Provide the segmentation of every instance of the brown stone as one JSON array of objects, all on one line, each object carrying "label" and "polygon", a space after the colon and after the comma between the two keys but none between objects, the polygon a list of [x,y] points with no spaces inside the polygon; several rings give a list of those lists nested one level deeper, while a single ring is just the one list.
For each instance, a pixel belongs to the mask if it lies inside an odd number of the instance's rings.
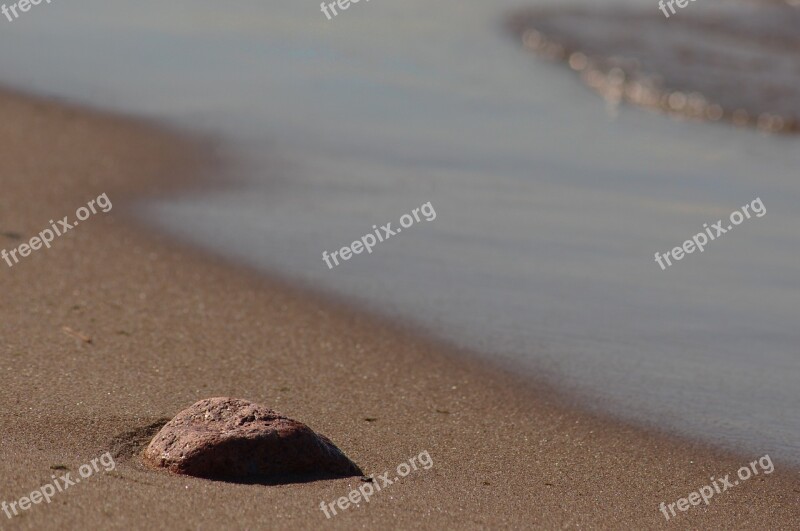
[{"label": "brown stone", "polygon": [[163,427],[153,439],[144,454],[145,462],[156,467],[165,468],[175,473],[205,478],[238,481],[277,481],[300,476],[312,478],[337,477],[363,475],[359,467],[347,458],[329,439],[316,433],[304,424],[281,415],[268,408],[243,400],[231,398],[210,398],[198,402],[180,413]]}]

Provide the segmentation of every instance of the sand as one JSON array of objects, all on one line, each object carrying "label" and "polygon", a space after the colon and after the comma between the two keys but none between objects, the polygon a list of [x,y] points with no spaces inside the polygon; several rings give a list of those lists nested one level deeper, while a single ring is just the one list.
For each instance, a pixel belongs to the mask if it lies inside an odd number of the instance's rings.
[{"label": "sand", "polygon": [[[0,479],[0,500],[14,501],[47,483],[62,465],[75,476],[80,466],[110,450],[116,454],[116,471],[97,474],[10,520],[0,512],[0,529],[24,529],[311,529],[321,525],[348,528],[687,528],[790,529],[800,522],[800,485],[796,471],[776,461],[774,473],[756,477],[667,522],[658,508],[708,484],[709,477],[730,474],[761,455],[735,455],[585,412],[544,382],[527,381],[440,343],[337,302],[189,248],[137,225],[129,211],[135,199],[224,179],[221,145],[144,122],[1,92],[0,249],[15,247],[104,192],[114,204],[112,212],[96,215],[11,268],[0,262]],[[198,400],[215,396],[239,397],[267,405],[324,433],[368,473],[380,474],[427,450],[434,466],[419,470],[328,520],[318,506],[346,495],[362,481],[351,478],[274,486],[225,483],[177,476],[144,468],[137,455],[155,425]]]}]

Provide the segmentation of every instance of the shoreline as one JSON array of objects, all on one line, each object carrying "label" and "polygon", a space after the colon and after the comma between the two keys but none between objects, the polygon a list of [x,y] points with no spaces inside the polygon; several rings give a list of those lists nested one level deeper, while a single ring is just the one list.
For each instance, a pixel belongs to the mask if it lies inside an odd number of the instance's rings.
[{"label": "shoreline", "polygon": [[[120,443],[116,470],[70,490],[50,506],[35,507],[10,522],[0,512],[0,527],[40,528],[94,525],[111,528],[128,526],[309,527],[325,521],[348,527],[381,521],[400,527],[581,527],[734,525],[755,528],[767,521],[776,527],[800,520],[800,486],[789,466],[776,461],[774,471],[667,522],[657,509],[660,502],[671,503],[708,483],[709,476],[731,473],[759,456],[743,456],[575,408],[574,400],[553,388],[399,325],[367,315],[347,303],[259,273],[148,230],[125,215],[126,203],[200,183],[214,186],[225,157],[204,155],[213,145],[154,124],[0,91],[0,105],[8,118],[0,132],[11,157],[3,178],[1,233],[20,234],[21,240],[0,235],[0,249],[18,245],[47,226],[47,220],[73,212],[90,198],[106,192],[115,209],[98,216],[2,273],[7,302],[3,305],[0,404],[8,434],[0,452],[0,476],[7,478],[3,498],[17,500],[48,480],[54,466],[77,467]],[[423,451],[429,451],[434,466],[394,484],[389,492],[327,520],[317,504],[344,496],[361,482],[354,478],[270,487],[212,482],[146,470],[135,457],[152,424],[203,398],[224,395],[254,400],[305,423],[328,437],[369,474],[388,470]],[[63,326],[93,339],[91,344],[63,333]]]}]

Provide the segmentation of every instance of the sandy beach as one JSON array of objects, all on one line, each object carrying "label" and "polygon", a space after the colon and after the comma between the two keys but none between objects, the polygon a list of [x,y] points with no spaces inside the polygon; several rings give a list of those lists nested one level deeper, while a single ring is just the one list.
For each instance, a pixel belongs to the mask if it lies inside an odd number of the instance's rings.
[{"label": "sandy beach", "polygon": [[[11,268],[1,262],[0,389],[2,500],[17,500],[51,480],[55,470],[74,470],[107,451],[113,451],[117,466],[10,520],[0,512],[1,529],[307,529],[316,527],[463,528],[685,528],[792,529],[800,522],[800,484],[796,471],[776,460],[774,474],[757,476],[667,521],[659,511],[660,502],[673,502],[708,483],[709,477],[730,474],[761,455],[735,455],[578,410],[570,399],[543,383],[532,383],[395,324],[383,322],[356,309],[186,247],[136,225],[128,210],[135,199],[215,182],[224,171],[217,144],[149,124],[6,92],[0,94],[0,142],[5,160],[0,171],[0,248],[14,248],[104,192],[113,203],[113,211],[96,215]],[[272,407],[326,435],[367,473],[380,474],[427,450],[434,466],[411,474],[365,502],[326,520],[318,504],[342,497],[362,483],[356,478],[274,486],[234,484],[182,477],[143,468],[139,455],[154,427],[200,399],[217,396],[239,397]]]}]

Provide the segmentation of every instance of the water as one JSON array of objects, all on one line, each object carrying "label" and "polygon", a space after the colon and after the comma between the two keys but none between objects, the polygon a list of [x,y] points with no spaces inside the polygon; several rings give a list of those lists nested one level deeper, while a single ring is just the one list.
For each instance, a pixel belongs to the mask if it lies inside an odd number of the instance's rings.
[{"label": "water", "polygon": [[[175,0],[169,3],[87,0],[38,6],[13,23],[0,22],[0,67],[7,83],[100,106],[155,117],[224,135],[248,161],[235,188],[142,205],[143,216],[178,236],[222,254],[345,297],[393,317],[410,320],[429,331],[498,360],[547,377],[596,406],[624,417],[708,440],[714,444],[798,462],[800,375],[798,312],[798,139],[769,137],[728,127],[682,122],[625,106],[611,111],[568,70],[530,57],[501,28],[505,12],[530,2],[459,0],[362,2],[328,22],[315,2],[222,2]],[[436,220],[415,225],[389,241],[329,271],[322,260],[322,250],[333,251],[430,200],[437,213]],[[750,220],[663,272],[653,259],[655,251],[666,252],[758,196],[768,214]]]}]

